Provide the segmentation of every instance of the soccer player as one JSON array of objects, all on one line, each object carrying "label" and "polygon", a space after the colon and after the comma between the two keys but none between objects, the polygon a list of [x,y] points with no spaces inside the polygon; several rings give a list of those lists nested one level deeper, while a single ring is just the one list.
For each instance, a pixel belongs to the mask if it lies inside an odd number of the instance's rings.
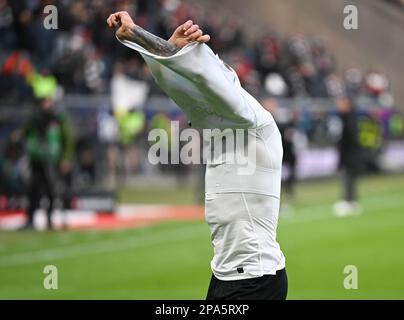
[{"label": "soccer player", "polygon": [[162,90],[177,103],[189,118],[194,127],[206,129],[232,129],[218,136],[219,140],[236,129],[245,130],[252,139],[255,152],[253,157],[248,154],[248,161],[256,169],[247,174],[241,170],[241,165],[228,160],[224,153],[215,155],[213,161],[208,159],[205,182],[205,216],[211,230],[211,238],[214,249],[214,256],[211,262],[212,276],[207,296],[207,300],[226,299],[286,299],[287,291],[287,277],[285,269],[285,258],[276,239],[276,233],[280,201],[282,150],[281,136],[272,116],[249,94],[242,88],[234,70],[219,59],[206,44],[210,39],[193,21],[188,21],[178,27],[168,41],[153,35],[135,24],[127,12],[117,12],[110,15],[106,23],[112,28],[116,28],[117,39],[126,46],[139,52],[145,60],[150,69],[155,80]]}]

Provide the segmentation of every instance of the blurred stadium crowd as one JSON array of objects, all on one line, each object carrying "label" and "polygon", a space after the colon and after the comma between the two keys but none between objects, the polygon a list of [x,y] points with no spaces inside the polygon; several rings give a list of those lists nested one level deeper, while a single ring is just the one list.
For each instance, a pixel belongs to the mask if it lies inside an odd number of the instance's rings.
[{"label": "blurred stadium crowd", "polygon": [[[203,26],[204,31],[212,36],[210,47],[236,69],[242,83],[250,92],[259,97],[268,95],[282,97],[308,96],[313,97],[330,97],[344,94],[346,88],[350,94],[362,94],[385,98],[383,103],[391,103],[387,96],[389,88],[389,81],[383,70],[375,68],[364,71],[354,68],[349,69],[340,77],[336,75],[336,62],[327,45],[318,37],[301,34],[281,35],[272,30],[256,36],[249,36],[241,21],[223,12],[210,13],[200,3],[197,7],[178,0],[117,0],[105,1],[97,0],[75,1],[70,0],[58,1],[23,0],[19,1],[0,0],[0,62],[1,66],[0,91],[3,98],[26,100],[36,95],[46,94],[45,83],[50,87],[58,84],[67,93],[108,93],[111,89],[111,78],[122,72],[130,78],[145,81],[154,89],[149,75],[140,58],[120,45],[106,25],[105,20],[109,13],[115,10],[126,10],[136,17],[137,24],[167,39],[174,28],[190,18]],[[46,30],[43,26],[44,13],[43,9],[46,4],[54,4],[58,7],[59,30]],[[151,90],[150,94],[155,94],[159,90]]]},{"label": "blurred stadium crowd", "polygon": [[[337,143],[338,137],[344,134],[341,125],[336,125],[338,110],[346,104],[342,99],[349,98],[349,103],[361,107],[362,123],[359,141],[373,157],[381,152],[383,138],[402,137],[404,133],[403,118],[394,113],[395,102],[389,88],[389,80],[382,68],[370,66],[368,70],[361,70],[353,66],[340,74],[332,51],[319,36],[300,33],[285,35],[269,27],[260,34],[255,34],[243,24],[242,19],[200,3],[193,3],[177,0],[22,0],[16,1],[0,0],[0,114],[0,145],[3,150],[0,159],[0,177],[3,187],[7,185],[15,192],[28,192],[32,202],[39,202],[38,183],[27,187],[24,173],[27,167],[20,161],[27,152],[31,168],[31,176],[37,181],[49,181],[40,186],[45,194],[61,193],[78,178],[85,182],[80,185],[97,185],[97,171],[102,177],[111,173],[125,179],[142,169],[142,159],[146,159],[147,146],[146,133],[150,128],[163,128],[170,132],[170,120],[181,120],[182,126],[188,123],[154,83],[148,70],[140,56],[120,45],[106,24],[106,19],[112,11],[125,10],[134,16],[137,24],[166,39],[177,26],[190,19],[198,23],[211,38],[210,47],[235,69],[243,86],[273,112],[283,134],[285,154],[284,160],[292,170],[292,181],[299,147],[306,145],[329,146]],[[47,30],[42,23],[46,16],[42,9],[47,5],[55,5],[58,11],[58,30]],[[51,153],[38,154],[39,137],[46,132]],[[178,164],[169,170],[183,175],[190,169]],[[58,123],[59,132],[45,129],[49,123]],[[61,108],[68,112],[37,112],[38,107],[43,111]],[[166,172],[168,167],[162,166],[160,172]],[[37,168],[33,162],[42,163]]]}]

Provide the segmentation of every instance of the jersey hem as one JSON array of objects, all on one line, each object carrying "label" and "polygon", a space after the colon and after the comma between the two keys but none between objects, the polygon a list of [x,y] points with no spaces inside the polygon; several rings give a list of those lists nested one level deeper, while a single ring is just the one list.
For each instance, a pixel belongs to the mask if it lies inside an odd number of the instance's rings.
[{"label": "jersey hem", "polygon": [[263,271],[263,273],[257,273],[259,274],[254,273],[250,273],[248,272],[241,274],[226,276],[222,276],[213,270],[212,271],[213,275],[218,279],[224,281],[245,280],[249,279],[258,278],[267,275],[275,275],[277,271],[284,269],[286,266],[285,259],[283,256],[281,260],[274,268],[269,271]]}]

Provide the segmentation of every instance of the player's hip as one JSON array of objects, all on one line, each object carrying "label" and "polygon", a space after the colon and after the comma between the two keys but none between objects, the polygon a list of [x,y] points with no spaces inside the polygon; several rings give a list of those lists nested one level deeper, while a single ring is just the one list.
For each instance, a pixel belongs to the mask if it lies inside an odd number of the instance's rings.
[{"label": "player's hip", "polygon": [[274,275],[279,270],[285,268],[286,260],[278,244],[274,242],[274,245],[269,247],[248,248],[242,247],[236,250],[229,252],[216,247],[214,248],[215,253],[211,263],[211,268],[213,273],[218,279],[226,281],[235,280],[241,280],[255,278],[265,275]]},{"label": "player's hip", "polygon": [[224,281],[219,279],[214,275],[212,276],[207,295],[207,300],[286,300],[288,289],[288,280],[285,268],[284,269],[279,270],[273,275],[264,275],[260,277],[248,279]]}]

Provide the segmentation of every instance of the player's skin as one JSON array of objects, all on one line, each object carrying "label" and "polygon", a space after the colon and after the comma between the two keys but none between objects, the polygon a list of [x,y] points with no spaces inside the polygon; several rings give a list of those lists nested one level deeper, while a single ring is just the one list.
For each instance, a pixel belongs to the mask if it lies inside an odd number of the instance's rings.
[{"label": "player's skin", "polygon": [[203,33],[203,32],[198,25],[189,20],[178,27],[168,41],[154,35],[150,33],[134,23],[134,21],[126,11],[122,11],[111,14],[107,20],[107,24],[112,28],[116,28],[116,36],[121,40],[127,40],[137,43],[145,49],[154,54],[162,56],[171,56],[190,43],[194,42],[205,43],[210,40],[210,36]]}]

